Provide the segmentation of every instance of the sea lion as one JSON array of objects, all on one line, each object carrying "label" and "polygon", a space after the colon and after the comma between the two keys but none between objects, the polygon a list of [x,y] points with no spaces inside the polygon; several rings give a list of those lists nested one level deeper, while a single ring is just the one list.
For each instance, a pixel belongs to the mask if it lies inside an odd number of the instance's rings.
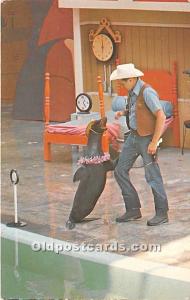
[{"label": "sea lion", "polygon": [[75,195],[73,204],[68,221],[66,222],[66,226],[68,229],[72,229],[75,227],[75,223],[81,222],[85,217],[91,213],[104,189],[106,182],[106,176],[107,172],[114,169],[116,162],[110,160],[110,154],[104,154],[102,148],[102,136],[106,129],[107,118],[103,117],[102,119],[98,120],[94,120],[89,123],[86,129],[86,133],[88,137],[88,140],[85,157],[81,158],[78,162],[82,165],[75,173],[73,178],[73,182],[80,181],[78,188]]}]

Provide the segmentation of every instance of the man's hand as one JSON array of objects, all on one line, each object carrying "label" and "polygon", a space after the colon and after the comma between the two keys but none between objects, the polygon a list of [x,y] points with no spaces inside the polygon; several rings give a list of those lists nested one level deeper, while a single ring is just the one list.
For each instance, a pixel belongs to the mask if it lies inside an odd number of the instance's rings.
[{"label": "man's hand", "polygon": [[147,150],[148,154],[154,155],[156,153],[157,147],[157,143],[151,142],[150,143],[148,147],[148,152]]},{"label": "man's hand", "polygon": [[122,116],[127,116],[127,115],[129,112],[129,110],[128,109],[121,111],[117,111],[115,114],[115,119],[118,119]]},{"label": "man's hand", "polygon": [[120,117],[124,115],[123,112],[124,111],[117,111],[115,114],[115,119],[119,119]]},{"label": "man's hand", "polygon": [[149,145],[147,150],[148,154],[154,155],[156,152],[158,146],[158,142],[162,134],[166,117],[162,109],[158,110],[157,110],[154,114],[156,118],[156,122],[155,131],[152,140]]}]

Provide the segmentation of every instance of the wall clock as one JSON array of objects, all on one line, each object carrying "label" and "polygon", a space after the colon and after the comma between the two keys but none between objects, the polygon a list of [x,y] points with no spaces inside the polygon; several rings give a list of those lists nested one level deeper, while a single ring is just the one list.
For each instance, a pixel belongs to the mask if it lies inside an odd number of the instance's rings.
[{"label": "wall clock", "polygon": [[90,96],[88,94],[84,93],[80,93],[76,98],[76,106],[78,109],[80,113],[89,113],[91,108],[92,108],[92,100]]},{"label": "wall clock", "polygon": [[102,62],[106,62],[112,58],[115,49],[117,44],[121,43],[121,35],[119,31],[114,31],[112,30],[110,22],[106,18],[102,18],[98,27],[96,30],[92,29],[89,33],[89,40],[92,44],[91,45],[94,56],[95,55],[96,59]]},{"label": "wall clock", "polygon": [[99,34],[94,37],[94,39],[92,45],[93,54],[95,55],[96,59],[100,61],[105,62],[111,59],[113,55],[114,49],[114,45],[112,40],[108,35],[104,34]]}]

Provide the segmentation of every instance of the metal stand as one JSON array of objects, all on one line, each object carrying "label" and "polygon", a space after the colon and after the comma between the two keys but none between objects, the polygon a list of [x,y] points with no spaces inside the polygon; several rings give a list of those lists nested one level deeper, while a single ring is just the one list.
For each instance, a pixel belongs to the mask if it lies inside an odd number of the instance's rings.
[{"label": "metal stand", "polygon": [[28,223],[19,221],[17,222],[11,222],[6,224],[7,227],[23,227],[27,225],[27,224]]},{"label": "metal stand", "polygon": [[17,202],[18,204],[17,197],[17,185],[19,181],[19,177],[17,171],[13,169],[12,171],[11,169],[10,175],[11,181],[13,185],[14,201],[15,218],[14,222],[7,223],[6,225],[9,227],[16,227],[16,228],[25,226],[28,224],[25,222],[18,221],[18,207]]}]

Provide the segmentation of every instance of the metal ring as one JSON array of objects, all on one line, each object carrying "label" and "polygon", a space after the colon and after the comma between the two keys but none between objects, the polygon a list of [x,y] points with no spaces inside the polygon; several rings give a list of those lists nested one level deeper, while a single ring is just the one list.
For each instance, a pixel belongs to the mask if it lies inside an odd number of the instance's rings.
[{"label": "metal ring", "polygon": [[12,169],[10,173],[10,178],[12,183],[16,185],[17,183],[18,185],[19,180],[19,176],[17,172],[17,170],[13,169]]}]

